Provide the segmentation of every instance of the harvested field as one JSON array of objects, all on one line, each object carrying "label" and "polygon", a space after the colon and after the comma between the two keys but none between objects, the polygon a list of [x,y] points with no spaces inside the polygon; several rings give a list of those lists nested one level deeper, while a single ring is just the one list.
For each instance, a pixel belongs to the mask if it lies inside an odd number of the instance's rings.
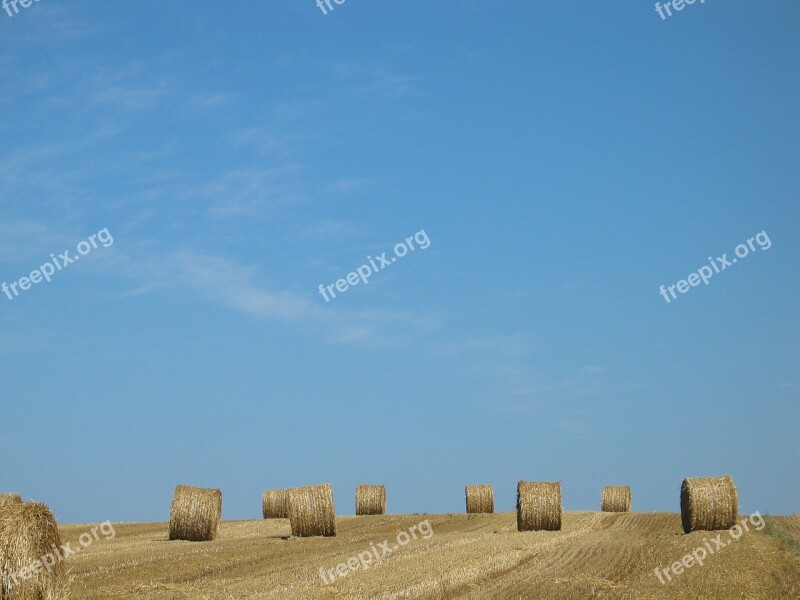
[{"label": "harvested field", "polygon": [[[587,598],[622,599],[668,599],[679,598],[776,600],[800,597],[800,554],[785,540],[766,533],[771,529],[750,532],[664,586],[654,575],[654,568],[667,567],[701,545],[708,532],[683,533],[680,514],[563,512],[562,531],[517,533],[515,512],[490,515],[428,515],[349,517],[337,519],[338,536],[334,538],[290,538],[289,522],[269,520],[223,522],[218,540],[200,545],[187,542],[168,542],[168,524],[117,524],[115,539],[96,543],[68,562],[74,581],[71,600],[94,599],[166,600],[183,599],[208,600],[271,599],[280,600],[335,599],[339,600],[420,598],[425,599],[569,600]],[[325,586],[318,570],[332,568],[386,540],[393,546],[396,536],[428,518],[434,533],[429,539],[414,539],[366,571],[358,569]],[[800,538],[798,517],[776,517],[770,521],[797,542]],[[88,526],[61,527],[64,541],[74,541]]]}]

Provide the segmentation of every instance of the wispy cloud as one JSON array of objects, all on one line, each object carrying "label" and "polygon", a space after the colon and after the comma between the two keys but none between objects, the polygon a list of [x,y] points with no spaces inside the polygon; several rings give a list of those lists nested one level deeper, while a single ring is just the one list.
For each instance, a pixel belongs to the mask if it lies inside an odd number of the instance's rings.
[{"label": "wispy cloud", "polygon": [[[40,264],[48,261],[50,252],[59,252],[71,247],[85,236],[84,232],[79,233],[77,227],[73,227],[73,233],[67,233],[63,228],[57,229],[42,222],[16,218],[0,215],[0,264],[10,265],[19,263],[24,259],[28,264],[22,267],[33,269]],[[12,274],[11,279],[27,274],[25,273]]]},{"label": "wispy cloud", "polygon": [[196,92],[188,97],[185,102],[190,111],[198,114],[212,109],[229,107],[234,103],[238,96],[234,94],[226,92]]},{"label": "wispy cloud", "polygon": [[89,20],[85,15],[85,11],[76,11],[74,5],[68,6],[53,2],[44,10],[34,10],[25,15],[29,25],[26,29],[26,37],[40,45],[55,45],[73,41],[80,38],[105,32],[105,28]]},{"label": "wispy cloud", "polygon": [[337,240],[345,238],[350,238],[360,233],[359,229],[354,225],[348,221],[336,220],[321,220],[305,228],[301,234],[306,238],[312,240],[328,241],[329,240]]},{"label": "wispy cloud", "polygon": [[567,373],[560,377],[552,377],[546,382],[537,387],[536,391],[531,393],[554,400],[573,400],[591,395],[596,392],[601,384],[602,378],[596,377],[605,371],[604,367],[591,365],[582,367],[575,372]]},{"label": "wispy cloud", "polygon": [[121,86],[114,86],[96,91],[91,100],[92,105],[109,105],[114,108],[126,111],[145,111],[154,109],[168,93],[166,85],[161,84],[151,87]]},{"label": "wispy cloud", "polygon": [[333,73],[342,83],[341,92],[347,95],[371,95],[381,97],[400,97],[416,92],[415,85],[418,77],[407,75],[402,75],[394,72],[386,66],[367,66],[356,63],[338,63],[333,66]]},{"label": "wispy cloud", "polygon": [[285,157],[291,155],[296,149],[299,144],[311,140],[311,136],[305,136],[294,134],[281,134],[266,128],[247,128],[234,133],[231,137],[231,141],[237,145],[249,148],[262,155]]},{"label": "wispy cloud", "polygon": [[356,190],[367,188],[371,183],[371,181],[365,178],[351,178],[349,179],[341,179],[333,182],[328,186],[328,190],[335,193],[344,192],[350,192]]},{"label": "wispy cloud", "polygon": [[528,337],[520,334],[503,336],[499,335],[476,337],[454,341],[443,346],[440,351],[450,354],[472,354],[479,353],[483,355],[491,354],[492,356],[506,358],[510,356],[519,357],[531,351],[535,346]]},{"label": "wispy cloud", "polygon": [[262,215],[275,208],[299,200],[303,195],[301,182],[293,176],[300,170],[300,166],[282,166],[275,168],[241,168],[228,171],[221,175],[204,183],[183,184],[176,192],[178,196],[205,203],[207,216],[213,219],[227,219],[248,216]]},{"label": "wispy cloud", "polygon": [[163,253],[144,248],[134,254],[117,253],[116,264],[107,266],[132,281],[136,286],[131,293],[141,294],[174,289],[190,290],[209,300],[250,317],[296,325],[299,332],[318,337],[322,342],[330,344],[353,344],[371,347],[401,344],[441,329],[443,324],[439,315],[387,309],[348,311],[320,305],[307,295],[288,291],[273,290],[258,284],[259,274],[256,268],[242,265],[226,258],[186,250]]}]

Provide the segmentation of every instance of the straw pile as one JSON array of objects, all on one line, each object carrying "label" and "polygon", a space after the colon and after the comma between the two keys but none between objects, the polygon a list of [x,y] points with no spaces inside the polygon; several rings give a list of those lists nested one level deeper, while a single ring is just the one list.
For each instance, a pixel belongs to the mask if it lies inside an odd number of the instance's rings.
[{"label": "straw pile", "polygon": [[683,528],[686,533],[701,530],[722,530],[731,528],[736,524],[738,513],[738,502],[737,489],[731,477],[727,475],[722,477],[698,478],[690,478],[684,479],[681,489],[681,512]]},{"label": "straw pile", "polygon": [[601,511],[606,512],[631,512],[632,495],[630,486],[604,486],[602,490]]},{"label": "straw pile", "polygon": [[385,515],[387,502],[386,495],[386,489],[384,485],[362,485],[356,485],[355,500],[355,508],[357,516],[373,515]]},{"label": "straw pile", "polygon": [[169,540],[210,541],[215,539],[218,534],[222,510],[222,492],[218,489],[209,489],[178,485],[175,490],[170,513]]},{"label": "straw pile", "polygon": [[289,489],[278,489],[276,490],[266,490],[263,495],[262,502],[263,519],[284,518],[288,518],[288,499]]},{"label": "straw pile", "polygon": [[300,537],[321,536],[336,536],[336,526],[333,490],[331,483],[314,486],[292,489],[289,493],[289,516],[292,535]]},{"label": "straw pile", "polygon": [[517,491],[517,525],[518,531],[531,531],[544,530],[553,531],[561,529],[561,482],[531,482],[519,481]]},{"label": "straw pile", "polygon": [[16,493],[2,493],[0,496],[0,509],[5,505],[10,504],[14,504],[21,503],[22,499],[20,495]]},{"label": "straw pile", "polygon": [[467,514],[490,513],[494,513],[494,505],[493,488],[491,484],[484,484],[482,485],[467,485],[465,489],[466,501],[466,510]]},{"label": "straw pile", "polygon": [[65,600],[69,594],[69,580],[64,563],[60,554],[61,541],[56,521],[46,504],[34,503],[11,502],[4,505],[0,511],[0,597],[4,600]]}]

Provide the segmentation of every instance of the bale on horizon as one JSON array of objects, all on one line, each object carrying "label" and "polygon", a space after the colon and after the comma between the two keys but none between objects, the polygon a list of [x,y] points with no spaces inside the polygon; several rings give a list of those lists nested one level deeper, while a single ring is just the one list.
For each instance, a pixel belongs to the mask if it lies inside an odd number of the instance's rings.
[{"label": "bale on horizon", "polygon": [[336,521],[333,490],[331,483],[292,489],[289,493],[289,516],[292,536],[302,537],[321,536],[336,536]]},{"label": "bale on horizon", "polygon": [[605,486],[602,488],[601,509],[602,512],[631,512],[632,496],[630,486]]},{"label": "bale on horizon", "polygon": [[[62,544],[57,524],[49,508],[44,503],[26,502],[9,502],[0,508],[0,598],[7,600],[66,600],[69,594],[69,580],[63,558],[59,553]],[[43,566],[34,572],[33,567],[37,562]]]},{"label": "bale on horizon", "polygon": [[373,485],[361,484],[356,486],[355,499],[355,504],[356,516],[378,515],[382,515],[386,514],[387,506],[387,500],[386,489],[384,485]]},{"label": "bale on horizon", "polygon": [[517,489],[517,531],[537,531],[541,530],[556,531],[561,529],[562,501],[561,482],[533,482],[519,481]]},{"label": "bale on horizon", "polygon": [[478,485],[468,485],[465,487],[466,509],[467,514],[494,513],[494,505],[493,486],[490,484],[480,484]]},{"label": "bale on horizon", "polygon": [[262,500],[262,511],[264,519],[282,518],[288,518],[288,503],[289,489],[272,489],[264,492]]},{"label": "bale on horizon", "polygon": [[175,490],[170,511],[169,540],[204,541],[213,541],[218,535],[222,511],[222,494],[220,489],[199,488],[190,486],[178,485]]},{"label": "bale on horizon", "polygon": [[681,514],[684,533],[701,530],[724,530],[733,527],[736,523],[738,515],[738,495],[734,480],[728,475],[720,477],[698,478],[684,478],[681,488]]}]

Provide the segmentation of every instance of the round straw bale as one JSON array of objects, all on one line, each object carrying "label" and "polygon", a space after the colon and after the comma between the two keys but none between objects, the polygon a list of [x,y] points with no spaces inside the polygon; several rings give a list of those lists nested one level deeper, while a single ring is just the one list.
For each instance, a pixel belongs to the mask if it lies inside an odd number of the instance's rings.
[{"label": "round straw bale", "polygon": [[217,537],[222,513],[222,494],[220,490],[178,485],[175,490],[171,507],[169,533],[169,540],[206,541],[212,541]]},{"label": "round straw bale", "polygon": [[631,512],[632,496],[630,486],[604,486],[602,490],[601,507],[601,511],[606,512]]},{"label": "round straw bale", "polygon": [[264,519],[281,518],[288,518],[288,498],[289,490],[285,489],[278,489],[274,490],[265,490],[262,500],[262,510]]},{"label": "round straw bale", "polygon": [[494,507],[493,486],[490,484],[482,484],[480,485],[468,485],[465,487],[466,505],[466,512],[469,514],[486,513],[494,513]]},{"label": "round straw bale", "polygon": [[[0,512],[0,597],[4,600],[65,600],[69,594],[69,580],[63,558],[60,554],[61,541],[57,524],[50,510],[45,504],[29,502],[13,502],[5,505]],[[44,560],[49,567],[41,568]]]},{"label": "round straw bale", "polygon": [[728,475],[720,477],[700,478],[690,478],[684,479],[681,488],[681,512],[683,528],[686,533],[701,530],[722,530],[731,528],[736,524],[738,513],[738,500],[737,489],[732,478]]},{"label": "round straw bale", "polygon": [[355,508],[357,516],[373,515],[382,515],[386,514],[387,497],[386,493],[386,489],[384,485],[369,485],[364,484],[356,486],[355,499]]},{"label": "round straw bale", "polygon": [[331,483],[294,489],[289,491],[289,516],[292,535],[299,537],[322,536],[336,536],[336,525],[333,489]]},{"label": "round straw bale", "polygon": [[20,495],[16,493],[2,493],[0,496],[0,508],[7,504],[14,504],[21,503],[22,499]]},{"label": "round straw bale", "polygon": [[531,482],[519,481],[517,492],[517,525],[518,531],[527,531],[546,530],[553,531],[561,529],[562,498],[560,482]]}]

